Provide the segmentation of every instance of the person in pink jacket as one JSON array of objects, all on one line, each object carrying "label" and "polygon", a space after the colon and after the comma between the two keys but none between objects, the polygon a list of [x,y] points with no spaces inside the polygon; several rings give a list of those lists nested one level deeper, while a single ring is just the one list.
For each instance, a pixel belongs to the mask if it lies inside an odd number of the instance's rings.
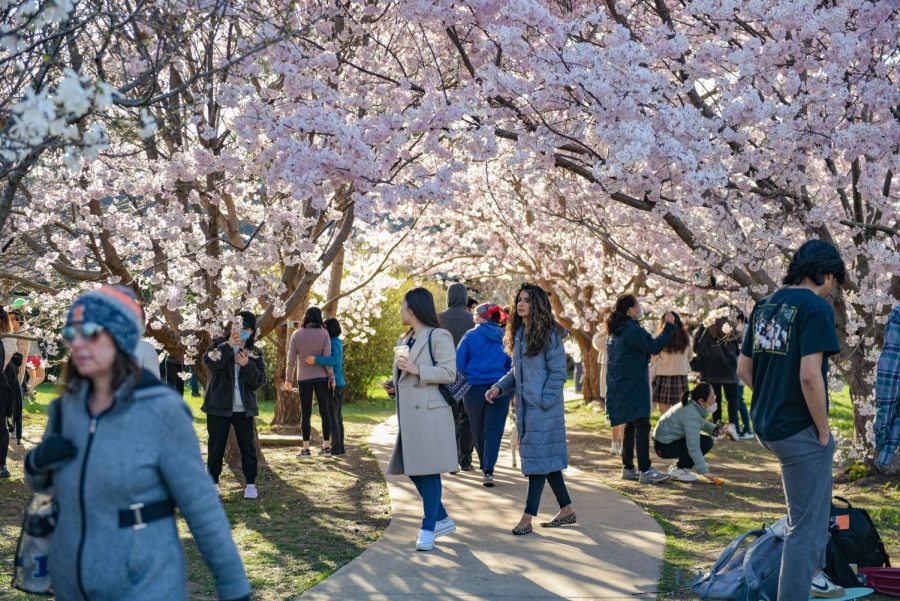
[{"label": "person in pink jacket", "polygon": [[[309,446],[311,434],[310,421],[313,395],[315,395],[322,421],[323,445],[319,455],[331,456],[329,389],[335,386],[333,368],[316,364],[309,365],[302,359],[308,356],[330,357],[331,353],[331,341],[327,330],[324,326],[322,311],[317,307],[310,307],[305,313],[302,326],[293,335],[289,344],[287,372],[285,377],[284,390],[290,392],[293,388],[292,383],[296,374],[298,380],[301,414],[301,432],[303,440],[303,446],[297,458],[311,457]],[[299,376],[296,372],[299,367]]]}]

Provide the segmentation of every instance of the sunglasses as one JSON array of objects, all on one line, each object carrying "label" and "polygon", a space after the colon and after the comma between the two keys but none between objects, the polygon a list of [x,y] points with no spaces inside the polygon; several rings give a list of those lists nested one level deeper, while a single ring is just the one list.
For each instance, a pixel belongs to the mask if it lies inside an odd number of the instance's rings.
[{"label": "sunglasses", "polygon": [[104,331],[104,327],[98,323],[92,322],[85,322],[80,324],[65,326],[62,330],[61,334],[63,339],[68,343],[72,343],[79,335],[86,340],[93,342]]}]

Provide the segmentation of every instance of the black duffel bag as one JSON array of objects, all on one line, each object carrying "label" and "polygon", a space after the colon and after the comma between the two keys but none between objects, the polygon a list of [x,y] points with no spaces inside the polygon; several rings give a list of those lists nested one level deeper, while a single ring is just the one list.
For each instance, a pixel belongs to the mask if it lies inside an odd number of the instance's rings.
[{"label": "black duffel bag", "polygon": [[[883,543],[869,514],[865,509],[854,508],[850,502],[842,497],[835,496],[832,501],[831,512],[831,539],[849,563],[861,568],[866,567],[890,567],[890,560]],[[835,505],[834,500],[840,501],[845,507]],[[849,520],[849,528],[846,527],[846,520]]]}]

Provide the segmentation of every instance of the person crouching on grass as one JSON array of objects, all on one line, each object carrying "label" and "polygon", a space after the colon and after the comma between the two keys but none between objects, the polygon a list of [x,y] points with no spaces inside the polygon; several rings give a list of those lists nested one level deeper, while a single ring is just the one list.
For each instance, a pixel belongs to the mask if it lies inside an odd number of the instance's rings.
[{"label": "person crouching on grass", "polygon": [[693,390],[684,393],[680,404],[672,406],[660,419],[653,434],[655,452],[661,458],[679,460],[667,471],[674,481],[692,482],[697,480],[697,476],[690,471],[692,467],[711,482],[716,483],[717,479],[709,470],[704,457],[714,447],[713,437],[717,427],[706,418],[717,409],[717,399],[712,386],[707,383],[700,383]]}]

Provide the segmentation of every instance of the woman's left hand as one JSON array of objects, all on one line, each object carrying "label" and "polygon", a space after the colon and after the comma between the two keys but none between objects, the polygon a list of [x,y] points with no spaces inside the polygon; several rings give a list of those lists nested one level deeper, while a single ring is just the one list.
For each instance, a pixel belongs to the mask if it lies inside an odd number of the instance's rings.
[{"label": "woman's left hand", "polygon": [[315,356],[307,356],[304,361],[308,365],[314,365],[316,360]]},{"label": "woman's left hand", "polygon": [[242,367],[247,365],[249,361],[249,352],[245,349],[240,349],[234,354],[235,361],[238,365]]},{"label": "woman's left hand", "polygon": [[407,357],[402,357],[397,360],[397,366],[400,370],[412,375],[419,375],[420,372],[418,366],[410,361]]}]

